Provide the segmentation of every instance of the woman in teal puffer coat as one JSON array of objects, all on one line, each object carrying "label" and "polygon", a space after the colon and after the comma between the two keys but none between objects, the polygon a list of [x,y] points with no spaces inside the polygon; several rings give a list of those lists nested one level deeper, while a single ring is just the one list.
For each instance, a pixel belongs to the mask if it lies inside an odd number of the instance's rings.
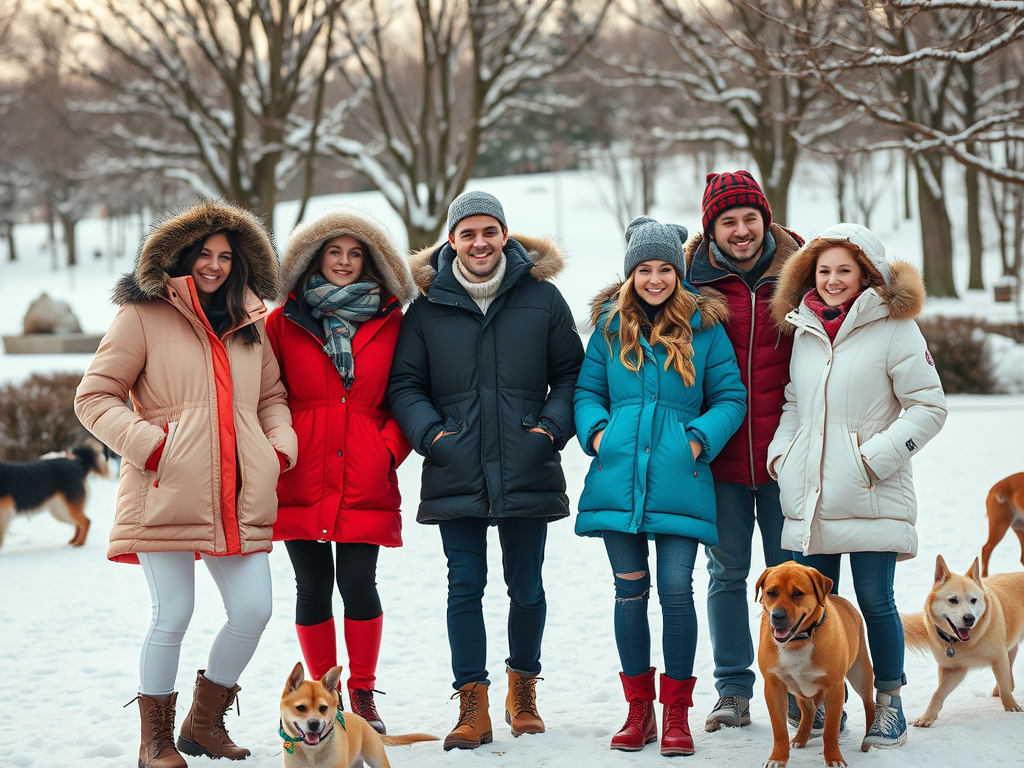
[{"label": "woman in teal puffer coat", "polygon": [[585,452],[594,457],[579,504],[576,533],[603,538],[615,578],[615,638],[622,666],[621,679],[630,710],[625,725],[612,739],[611,748],[635,752],[656,739],[654,668],[650,666],[650,635],[647,614],[649,587],[648,540],[654,538],[658,561],[658,593],[663,615],[663,647],[666,669],[659,682],[664,709],[661,751],[663,755],[688,755],[695,751],[687,720],[695,680],[692,676],[697,626],[692,594],[692,575],[698,544],[718,544],[714,490],[709,464],[740,425],[745,412],[745,393],[733,349],[721,324],[728,316],[728,302],[710,288],[701,294],[687,284],[682,248],[687,230],[642,217],[633,221],[626,230],[625,281],[602,292],[592,303],[593,332],[577,384],[574,401],[577,434]]}]

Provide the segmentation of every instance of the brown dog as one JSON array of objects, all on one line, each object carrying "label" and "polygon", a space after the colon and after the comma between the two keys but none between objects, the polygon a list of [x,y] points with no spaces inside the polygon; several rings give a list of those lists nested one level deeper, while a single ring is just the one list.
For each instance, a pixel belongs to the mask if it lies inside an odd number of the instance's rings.
[{"label": "brown dog", "polygon": [[989,529],[988,538],[982,549],[981,566],[981,574],[983,578],[988,576],[989,562],[993,550],[1011,527],[1020,541],[1022,550],[1021,561],[1024,566],[1024,471],[1009,476],[996,483],[989,491],[986,502]]},{"label": "brown dog", "polygon": [[[764,571],[756,585],[757,599],[763,606],[758,661],[765,683],[765,695],[773,730],[774,746],[763,768],[783,768],[789,759],[790,747],[802,748],[809,741],[815,708],[824,699],[825,721],[823,736],[825,765],[832,767],[845,766],[838,742],[840,723],[845,696],[844,678],[848,679],[863,701],[868,729],[874,719],[873,672],[867,649],[863,621],[856,609],[844,598],[829,594],[833,581],[813,569],[791,561]],[[787,692],[794,694],[801,711],[800,725],[791,742],[788,737],[787,722]]]},{"label": "brown dog", "polygon": [[437,739],[437,737],[424,734],[411,734],[399,736],[380,736],[361,716],[340,710],[340,697],[337,689],[343,667],[334,666],[318,681],[305,680],[302,662],[295,664],[284,689],[280,707],[280,732],[283,742],[284,764],[286,768],[350,768],[366,762],[371,768],[391,768],[383,745],[401,745]]}]

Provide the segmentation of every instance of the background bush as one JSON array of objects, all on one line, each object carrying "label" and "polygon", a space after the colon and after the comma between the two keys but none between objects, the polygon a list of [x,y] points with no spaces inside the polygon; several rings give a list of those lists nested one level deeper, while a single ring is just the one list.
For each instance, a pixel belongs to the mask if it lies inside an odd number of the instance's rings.
[{"label": "background bush", "polygon": [[959,393],[992,394],[999,391],[991,349],[983,321],[974,318],[936,316],[918,321],[926,340],[946,393],[951,394]]},{"label": "background bush", "polygon": [[0,459],[11,461],[26,461],[35,459],[48,452],[66,450],[89,436],[75,414],[73,408],[75,393],[83,373],[62,372],[51,374],[34,374],[20,384],[7,384],[0,388]]}]

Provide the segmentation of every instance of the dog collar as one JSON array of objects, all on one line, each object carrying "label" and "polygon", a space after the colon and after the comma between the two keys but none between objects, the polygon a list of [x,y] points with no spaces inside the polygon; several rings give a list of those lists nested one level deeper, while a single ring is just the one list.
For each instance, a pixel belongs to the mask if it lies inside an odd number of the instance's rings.
[{"label": "dog collar", "polygon": [[[283,741],[283,749],[289,754],[293,754],[297,743],[304,743],[301,739],[297,739],[283,730],[283,722],[279,720],[279,735]],[[342,730],[346,730],[346,726],[344,716],[340,708],[336,711],[335,720],[340,726]],[[333,725],[326,736],[321,738],[321,742],[333,735],[334,729]]]},{"label": "dog collar", "polygon": [[827,609],[823,608],[823,612],[821,617],[815,624],[811,626],[804,632],[792,636],[786,641],[787,643],[796,640],[803,640],[810,639],[812,632],[822,625],[827,615]]},{"label": "dog collar", "polygon": [[946,653],[947,657],[952,658],[955,656],[956,652],[953,646],[955,643],[960,642],[959,637],[952,637],[947,634],[936,625],[932,624],[941,639],[945,642],[949,644],[949,648],[947,648]]}]

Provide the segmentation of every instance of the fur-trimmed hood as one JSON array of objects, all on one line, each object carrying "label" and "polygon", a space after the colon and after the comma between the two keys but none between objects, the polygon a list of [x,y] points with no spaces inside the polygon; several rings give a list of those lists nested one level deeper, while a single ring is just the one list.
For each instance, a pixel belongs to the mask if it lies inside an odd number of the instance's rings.
[{"label": "fur-trimmed hood", "polygon": [[[925,305],[926,293],[922,277],[916,268],[906,261],[888,261],[888,280],[885,279],[869,257],[851,242],[848,246],[869,278],[869,289],[873,289],[887,308],[891,318],[897,320],[912,319],[918,316]],[[785,318],[790,312],[800,307],[804,296],[815,287],[814,272],[817,258],[820,253],[836,245],[835,241],[819,237],[811,240],[787,261],[781,273],[771,304],[772,318],[785,333],[792,333],[795,329]]]},{"label": "fur-trimmed hood", "polygon": [[[709,287],[694,288],[684,283],[684,289],[696,294],[697,300],[697,309],[700,314],[700,330],[706,330],[717,324],[726,322],[730,316],[730,311],[727,299],[718,291]],[[613,309],[618,293],[625,281],[618,281],[607,286],[594,296],[590,303],[590,323],[593,328],[597,328],[601,317]]]},{"label": "fur-trimmed hood", "polygon": [[[527,236],[512,233],[509,238],[504,250],[508,253],[509,249],[521,249],[523,255],[531,261],[530,276],[537,281],[546,281],[554,278],[564,269],[565,261],[564,253],[552,238]],[[449,243],[445,242],[412,253],[408,260],[414,282],[421,295],[427,294],[438,275],[438,265],[443,261],[450,264],[456,256]]]},{"label": "fur-trimmed hood", "polygon": [[417,292],[408,263],[399,253],[388,230],[379,222],[366,213],[350,208],[344,208],[328,212],[312,220],[299,225],[290,234],[285,249],[281,272],[282,276],[278,302],[283,303],[289,294],[298,289],[297,283],[325,241],[341,235],[351,235],[366,245],[375,268],[382,276],[384,288],[403,304],[409,304],[415,297]]},{"label": "fur-trimmed hood", "polygon": [[[688,278],[698,283],[725,274],[733,274],[730,270],[717,262],[703,233],[699,232],[691,237],[683,246],[684,258],[686,262]],[[769,267],[761,279],[773,279],[778,277],[787,261],[804,243],[803,238],[795,232],[773,222],[768,229],[776,242],[776,252]]]},{"label": "fur-trimmed hood", "polygon": [[248,286],[256,296],[263,300],[273,300],[278,293],[279,269],[273,238],[257,215],[233,203],[205,199],[170,214],[152,224],[150,231],[140,248],[133,271],[125,274],[115,285],[112,300],[117,306],[146,302],[166,296],[166,280],[184,252],[197,242],[217,232],[230,231],[236,234],[243,254],[234,255],[247,258],[249,269]]}]

